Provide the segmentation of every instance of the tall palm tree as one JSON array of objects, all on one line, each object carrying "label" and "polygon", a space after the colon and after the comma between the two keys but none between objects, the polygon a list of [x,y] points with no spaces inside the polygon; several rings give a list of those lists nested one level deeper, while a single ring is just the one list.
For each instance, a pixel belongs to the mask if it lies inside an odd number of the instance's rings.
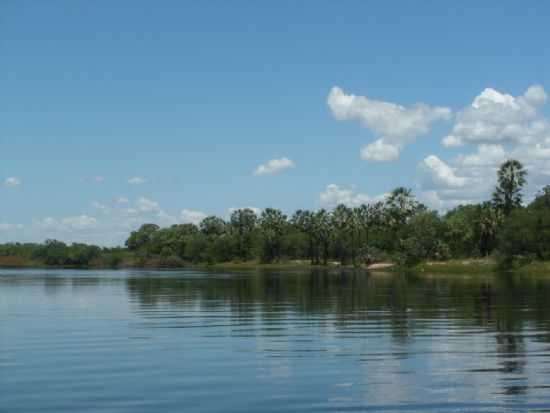
[{"label": "tall palm tree", "polygon": [[522,198],[521,191],[526,183],[526,177],[527,173],[523,166],[518,160],[510,159],[503,163],[500,167],[497,174],[498,179],[498,183],[493,194],[493,202],[495,206],[503,212],[505,216],[509,216],[513,209],[521,206]]},{"label": "tall palm tree", "polygon": [[386,206],[389,212],[390,224],[391,226],[398,227],[404,224],[407,219],[415,213],[419,205],[412,193],[412,190],[404,187],[398,187],[391,192],[386,201]]}]

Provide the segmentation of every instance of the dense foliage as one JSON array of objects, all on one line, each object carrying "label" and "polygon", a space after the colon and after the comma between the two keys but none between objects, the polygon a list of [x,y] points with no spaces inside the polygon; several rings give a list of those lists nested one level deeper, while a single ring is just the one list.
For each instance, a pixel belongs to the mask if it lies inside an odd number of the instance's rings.
[{"label": "dense foliage", "polygon": [[57,240],[49,240],[42,244],[5,244],[0,246],[0,263],[11,262],[5,257],[20,257],[49,265],[88,266],[92,265],[115,266],[127,261],[134,265],[178,266],[187,263],[211,263],[258,260],[268,263],[290,260],[307,260],[314,265],[325,265],[336,262],[342,265],[359,265],[382,261],[393,261],[405,266],[411,266],[425,260],[497,256],[504,265],[550,259],[550,186],[545,187],[529,205],[524,206],[521,192],[526,182],[526,172],[520,162],[511,160],[504,163],[498,171],[498,183],[491,200],[477,205],[461,205],[442,215],[428,209],[416,200],[410,189],[398,188],[392,191],[384,202],[354,207],[339,205],[332,211],[322,209],[317,211],[299,210],[289,217],[279,210],[267,207],[258,217],[252,209],[240,209],[233,212],[228,220],[213,216],[205,218],[199,225],[185,224],[162,228],[154,224],[145,224],[131,234],[126,242],[126,249],[107,249],[81,244],[67,245]]}]

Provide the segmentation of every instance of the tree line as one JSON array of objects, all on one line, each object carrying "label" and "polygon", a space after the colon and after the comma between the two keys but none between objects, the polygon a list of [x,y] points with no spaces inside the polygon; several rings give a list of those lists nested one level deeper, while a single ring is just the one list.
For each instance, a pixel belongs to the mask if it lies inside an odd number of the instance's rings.
[{"label": "tree line", "polygon": [[492,199],[478,204],[461,205],[443,214],[430,210],[416,199],[410,189],[400,187],[393,190],[384,201],[352,207],[341,205],[332,210],[299,210],[288,216],[278,209],[268,208],[258,214],[247,208],[235,210],[227,221],[217,216],[209,216],[197,225],[181,224],[163,228],[151,223],[145,224],[129,235],[124,248],[107,249],[81,244],[67,245],[59,241],[49,240],[42,244],[0,244],[0,257],[21,254],[49,265],[75,265],[85,266],[96,263],[113,267],[129,259],[136,265],[157,264],[161,266],[178,266],[187,263],[204,263],[245,262],[253,260],[270,263],[292,260],[308,261],[313,265],[335,264],[356,266],[385,261],[395,262],[404,266],[412,266],[422,261],[495,256],[503,265],[550,259],[550,186],[545,186],[527,206],[523,202],[522,191],[526,183],[527,172],[518,160],[508,160],[500,166]]}]

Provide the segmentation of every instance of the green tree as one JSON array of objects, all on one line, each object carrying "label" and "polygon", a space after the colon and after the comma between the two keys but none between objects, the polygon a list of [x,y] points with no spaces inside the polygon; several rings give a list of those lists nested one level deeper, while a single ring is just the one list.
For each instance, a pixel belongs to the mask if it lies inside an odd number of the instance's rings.
[{"label": "green tree", "polygon": [[149,254],[149,248],[154,234],[161,228],[155,224],[144,224],[136,231],[132,231],[129,237],[126,241],[125,244],[130,251],[142,251]]},{"label": "green tree", "polygon": [[319,265],[321,255],[323,265],[327,265],[328,263],[330,243],[333,232],[330,215],[325,209],[319,209],[313,217],[313,231],[315,239],[315,243],[317,247],[315,253],[315,263]]},{"label": "green tree", "polygon": [[550,210],[550,185],[546,185],[548,186],[543,187],[536,196],[529,206],[530,209],[537,210]]},{"label": "green tree", "polygon": [[512,159],[503,163],[500,167],[497,174],[498,183],[493,194],[493,202],[496,208],[502,211],[505,216],[509,216],[513,209],[521,206],[522,198],[521,191],[526,183],[526,177],[527,173],[522,164],[516,160]]},{"label": "green tree", "polygon": [[237,255],[242,261],[246,261],[253,256],[253,233],[256,227],[257,221],[257,216],[250,208],[236,210],[231,214],[230,221],[231,228],[237,239]]},{"label": "green tree", "polygon": [[479,216],[477,221],[479,228],[479,251],[482,256],[489,256],[496,246],[497,235],[499,227],[503,221],[503,216],[501,210],[494,207],[494,205],[489,202],[485,202],[479,207]]},{"label": "green tree", "polygon": [[351,234],[353,225],[352,222],[352,210],[343,204],[340,204],[334,209],[330,215],[330,221],[335,254],[343,266],[345,264],[348,255],[351,249]]},{"label": "green tree", "polygon": [[499,234],[498,241],[498,249],[502,264],[507,266],[517,262],[527,262],[533,259],[546,260],[550,260],[550,186],[545,186],[537,195],[527,208],[516,208],[505,222]]},{"label": "green tree", "polygon": [[442,240],[445,233],[445,225],[436,212],[420,212],[409,219],[400,232],[400,260],[403,265],[410,266],[428,259],[443,259],[448,258],[448,245]]},{"label": "green tree", "polygon": [[445,239],[449,246],[452,256],[456,258],[463,257],[470,257],[480,254],[479,249],[480,229],[477,223],[479,221],[480,209],[478,205],[461,205],[447,212],[444,217],[444,221],[446,228]]},{"label": "green tree", "polygon": [[412,190],[404,187],[398,187],[391,192],[387,198],[385,204],[385,215],[386,223],[395,234],[406,222],[411,217],[419,210],[419,204],[412,193]]},{"label": "green tree", "polygon": [[312,265],[318,264],[318,254],[317,252],[318,248],[317,241],[317,237],[315,231],[315,215],[313,212],[306,210],[297,210],[293,215],[290,221],[293,226],[299,231],[307,237],[308,248],[306,257],[309,258]]},{"label": "green tree", "polygon": [[265,262],[271,262],[275,260],[280,260],[282,241],[287,225],[286,217],[279,209],[267,208],[262,212],[259,222],[263,240],[263,253],[262,257]]},{"label": "green tree", "polygon": [[226,233],[227,229],[227,225],[225,221],[219,217],[213,216],[208,216],[200,222],[199,227],[201,232],[205,235],[210,237],[214,236],[215,237],[220,236]]}]

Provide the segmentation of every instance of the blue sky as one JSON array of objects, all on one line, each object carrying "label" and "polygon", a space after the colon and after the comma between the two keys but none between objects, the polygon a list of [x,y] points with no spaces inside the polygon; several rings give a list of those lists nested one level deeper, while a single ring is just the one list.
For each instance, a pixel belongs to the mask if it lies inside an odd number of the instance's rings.
[{"label": "blue sky", "polygon": [[[420,199],[439,210],[488,197],[497,162],[512,155],[522,160],[531,171],[529,194],[550,180],[550,130],[545,89],[549,88],[550,54],[548,50],[550,3],[529,1],[442,2],[286,1],[267,2],[101,1],[5,1],[0,4],[0,240],[40,241],[47,237],[112,244],[122,243],[127,232],[146,220],[163,224],[197,220],[204,214],[227,215],[230,208],[274,206],[289,212],[298,208],[332,207],[336,202],[355,204],[376,199],[400,184],[414,189]],[[263,164],[262,174],[254,173]]]}]

